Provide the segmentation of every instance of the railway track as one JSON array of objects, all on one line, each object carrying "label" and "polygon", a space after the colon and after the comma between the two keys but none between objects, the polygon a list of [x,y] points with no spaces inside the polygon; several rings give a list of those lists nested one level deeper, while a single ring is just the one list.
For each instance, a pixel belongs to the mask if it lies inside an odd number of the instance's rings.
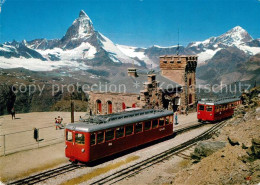
[{"label": "railway track", "polygon": [[80,168],[82,166],[78,166],[73,164],[68,164],[51,170],[45,171],[35,175],[19,180],[9,183],[11,185],[19,185],[26,184],[30,185],[31,184],[35,184],[42,181],[49,179],[67,172]]},{"label": "railway track", "polygon": [[[30,176],[29,177],[8,183],[8,184],[12,185],[31,184],[35,184],[46,180],[57,176],[73,170],[81,168],[83,166],[78,166],[74,164],[68,164],[57,168],[42,172],[38,174]],[[155,162],[156,158],[158,160],[161,156],[160,154],[141,162],[131,166],[131,171],[132,169],[134,170],[141,169],[140,167],[145,164],[146,164],[147,168],[155,163],[151,163],[153,159]],[[197,128],[205,124],[196,124],[186,127],[182,128],[174,132],[174,134],[178,134],[189,131],[189,130]],[[111,175],[103,179],[101,179],[91,184],[103,184],[110,181],[111,177],[113,179],[115,176],[117,178],[122,175],[118,173],[120,172],[116,172],[116,174]],[[175,150],[179,152],[181,151],[181,148],[184,149],[182,146],[184,145],[182,144],[170,150]],[[126,169],[119,171],[124,174],[129,174],[127,177],[130,175],[129,173],[130,171]],[[167,153],[171,151],[166,151]],[[157,162],[156,163],[157,163],[161,161],[161,160]],[[148,167],[147,165],[150,163]],[[166,152],[161,153],[162,154]]]},{"label": "railway track", "polygon": [[187,149],[194,145],[198,142],[202,140],[209,139],[212,135],[213,134],[225,125],[226,121],[223,121],[215,125],[203,133],[188,141],[170,149],[156,155],[140,162],[127,167],[114,173],[110,175],[95,181],[91,183],[91,185],[98,184],[114,184],[126,178],[133,176],[139,172],[164,160],[178,153]]}]

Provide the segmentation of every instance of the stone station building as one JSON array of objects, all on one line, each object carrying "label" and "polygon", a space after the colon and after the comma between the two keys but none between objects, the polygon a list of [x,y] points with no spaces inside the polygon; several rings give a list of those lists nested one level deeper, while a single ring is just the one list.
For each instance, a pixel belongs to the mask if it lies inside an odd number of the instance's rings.
[{"label": "stone station building", "polygon": [[102,87],[97,88],[97,90],[89,92],[89,102],[90,108],[94,114],[109,114],[123,111],[128,108],[147,108],[175,110],[179,109],[180,110],[184,109],[188,106],[193,106],[196,101],[196,76],[197,56],[179,55],[166,55],[160,57],[160,71],[142,71],[135,68],[128,68],[128,75],[124,77],[117,77],[115,76],[111,82]]}]

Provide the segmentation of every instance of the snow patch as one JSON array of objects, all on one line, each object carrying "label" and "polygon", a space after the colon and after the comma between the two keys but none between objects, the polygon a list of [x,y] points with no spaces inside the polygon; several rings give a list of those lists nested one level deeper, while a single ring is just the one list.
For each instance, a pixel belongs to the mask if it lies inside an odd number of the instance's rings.
[{"label": "snow patch", "polygon": [[49,49],[45,50],[35,50],[38,52],[44,56],[44,57],[48,58],[48,55],[54,55],[62,60],[70,60],[85,59],[92,59],[94,58],[97,51],[95,47],[90,44],[86,42],[82,42],[80,46],[71,50],[64,50],[60,48]]},{"label": "snow patch", "polygon": [[82,63],[81,63],[73,61],[43,61],[39,59],[35,59],[31,58],[30,59],[24,58],[12,58],[8,59],[3,57],[0,57],[0,68],[8,69],[11,68],[23,68],[34,71],[50,71],[64,67],[68,67],[77,70],[81,69],[84,70],[88,69],[90,67]]},{"label": "snow patch", "polygon": [[219,48],[215,50],[208,49],[198,54],[197,53],[198,59],[198,63],[201,64],[205,63],[205,61],[212,58],[216,53],[217,52],[222,49],[220,48]]}]

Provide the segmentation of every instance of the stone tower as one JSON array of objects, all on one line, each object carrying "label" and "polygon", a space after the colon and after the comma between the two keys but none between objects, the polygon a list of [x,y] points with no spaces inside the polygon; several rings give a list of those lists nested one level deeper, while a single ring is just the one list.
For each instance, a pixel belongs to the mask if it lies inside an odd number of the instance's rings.
[{"label": "stone tower", "polygon": [[198,57],[193,55],[167,55],[163,56],[160,56],[160,65],[161,73],[162,75],[179,84],[183,86],[183,91],[181,95],[181,108],[184,108],[189,105],[193,105],[196,101],[196,73],[197,61]]}]

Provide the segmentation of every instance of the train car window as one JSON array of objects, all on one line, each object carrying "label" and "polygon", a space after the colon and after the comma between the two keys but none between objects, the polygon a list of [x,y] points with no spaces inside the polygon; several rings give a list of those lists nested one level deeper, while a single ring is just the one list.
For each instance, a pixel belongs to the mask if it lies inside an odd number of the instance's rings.
[{"label": "train car window", "polygon": [[234,108],[234,104],[233,103],[231,104],[232,108]]},{"label": "train car window", "polygon": [[141,123],[136,123],[135,126],[135,133],[138,133],[143,131],[143,124]]},{"label": "train car window", "polygon": [[76,133],[75,136],[75,143],[80,144],[85,144],[85,135],[80,133]]},{"label": "train car window", "polygon": [[124,127],[120,127],[116,128],[116,138],[120,138],[124,136]]},{"label": "train car window", "polygon": [[105,141],[109,141],[114,139],[114,129],[110,129],[112,130],[106,130],[105,135]]},{"label": "train car window", "polygon": [[164,119],[165,121],[164,117],[161,117],[159,120],[159,126],[164,126]]},{"label": "train car window", "polygon": [[204,105],[199,105],[199,110],[204,111]]},{"label": "train car window", "polygon": [[219,112],[219,106],[216,106],[215,108],[215,112]]},{"label": "train car window", "polygon": [[212,111],[212,107],[211,106],[207,106],[206,109],[207,112],[211,112]]},{"label": "train car window", "polygon": [[165,120],[165,124],[168,125],[170,123],[170,119],[168,115]]},{"label": "train car window", "polygon": [[144,128],[146,130],[152,129],[151,128],[151,121],[147,121],[143,123],[145,124]]},{"label": "train car window", "polygon": [[126,136],[134,134],[133,133],[133,125],[129,125],[125,127],[125,132]]},{"label": "train car window", "polygon": [[156,119],[157,120],[152,120],[152,128],[157,128],[158,126],[158,120]]},{"label": "train car window", "polygon": [[102,131],[103,132],[98,132],[97,135],[97,143],[103,143],[104,141],[104,132]]},{"label": "train car window", "polygon": [[95,133],[91,133],[90,138],[90,145],[95,145],[96,143],[96,136],[95,138],[96,134]]},{"label": "train car window", "polygon": [[72,136],[72,132],[68,131],[67,130],[66,136],[66,140],[70,142],[72,142],[73,138]]}]

